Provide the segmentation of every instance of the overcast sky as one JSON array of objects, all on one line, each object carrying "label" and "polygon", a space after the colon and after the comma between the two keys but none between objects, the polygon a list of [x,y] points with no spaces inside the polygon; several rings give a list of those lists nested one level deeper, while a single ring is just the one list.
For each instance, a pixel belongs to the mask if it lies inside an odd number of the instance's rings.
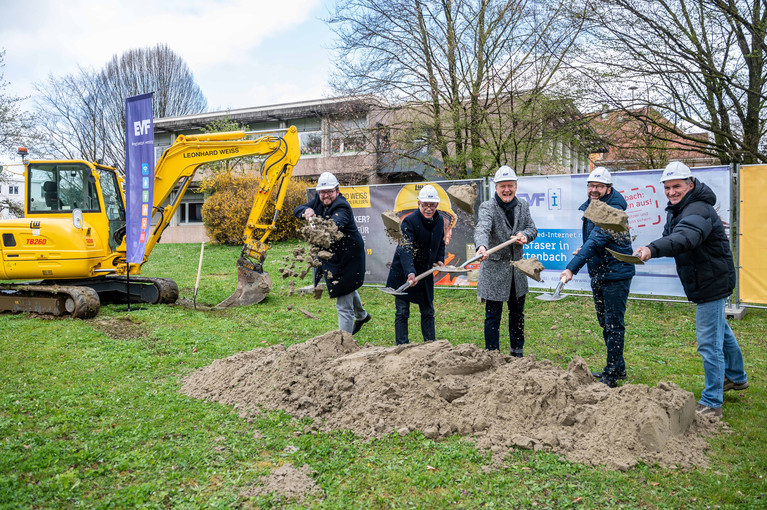
[{"label": "overcast sky", "polygon": [[111,57],[133,48],[150,47],[163,42],[185,60],[213,111],[323,98],[330,96],[327,85],[330,69],[332,33],[319,18],[325,18],[333,0],[127,0],[0,0],[0,50],[5,50],[4,79],[11,84],[4,90],[8,95],[24,96],[34,94],[33,83],[44,83],[50,74],[56,77],[78,72],[78,66],[99,70]]}]

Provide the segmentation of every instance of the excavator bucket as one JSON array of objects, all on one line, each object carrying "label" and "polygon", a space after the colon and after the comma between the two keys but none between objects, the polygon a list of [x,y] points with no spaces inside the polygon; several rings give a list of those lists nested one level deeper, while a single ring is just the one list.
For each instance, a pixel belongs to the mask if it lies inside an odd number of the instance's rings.
[{"label": "excavator bucket", "polygon": [[223,308],[239,306],[244,306],[258,303],[264,300],[272,288],[273,284],[267,272],[261,272],[254,268],[247,260],[239,259],[237,263],[237,274],[238,276],[236,290],[231,296],[217,305],[217,308]]}]

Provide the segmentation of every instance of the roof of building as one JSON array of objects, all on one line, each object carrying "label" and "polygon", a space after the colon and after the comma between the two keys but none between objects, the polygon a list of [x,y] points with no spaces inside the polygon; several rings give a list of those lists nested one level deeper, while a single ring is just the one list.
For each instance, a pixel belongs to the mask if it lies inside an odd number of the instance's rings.
[{"label": "roof of building", "polygon": [[156,132],[176,132],[184,130],[201,129],[218,119],[224,118],[244,124],[336,115],[356,113],[367,111],[375,104],[380,104],[380,101],[373,97],[351,98],[340,98],[333,98],[312,100],[227,110],[155,119],[154,128]]}]

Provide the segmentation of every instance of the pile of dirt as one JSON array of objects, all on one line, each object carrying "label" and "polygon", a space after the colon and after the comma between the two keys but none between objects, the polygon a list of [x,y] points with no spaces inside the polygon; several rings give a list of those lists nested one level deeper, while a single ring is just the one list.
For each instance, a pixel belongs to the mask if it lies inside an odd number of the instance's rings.
[{"label": "pile of dirt", "polygon": [[547,360],[536,361],[534,357],[515,358],[467,344],[452,346],[446,341],[391,347],[360,347],[347,332],[334,331],[286,349],[282,344],[240,353],[198,370],[183,380],[182,392],[192,397],[207,399],[235,406],[244,417],[258,415],[260,405],[269,410],[281,409],[299,417],[320,419],[325,430],[348,429],[363,438],[380,438],[394,431],[404,435],[418,429],[431,439],[461,434],[500,458],[512,447],[551,451],[577,462],[625,470],[641,461],[664,466],[707,466],[705,437],[719,429],[718,420],[696,419],[694,395],[671,383],[661,382],[655,387],[629,384],[613,389],[594,380],[584,360],[576,356],[565,371]]},{"label": "pile of dirt", "polygon": [[129,316],[127,317],[114,317],[116,318],[100,317],[94,318],[90,323],[94,328],[100,331],[110,338],[117,340],[131,340],[143,338],[149,336],[149,332],[146,327],[137,319]]},{"label": "pile of dirt", "polygon": [[610,206],[599,200],[591,200],[588,206],[584,212],[584,217],[590,220],[596,225],[604,229],[613,231],[617,233],[628,232],[629,228],[628,216],[626,212]]},{"label": "pile of dirt", "polygon": [[478,194],[476,181],[470,184],[456,185],[450,186],[446,191],[454,204],[463,210],[471,214],[474,214],[474,208]]},{"label": "pile of dirt", "polygon": [[273,471],[268,475],[258,478],[261,485],[257,485],[242,491],[241,495],[245,497],[258,496],[272,494],[288,499],[295,500],[300,503],[303,502],[305,496],[316,493],[322,493],[321,489],[311,477],[313,473],[309,465],[305,465],[298,469],[290,464],[285,464]]},{"label": "pile of dirt", "polygon": [[511,265],[516,267],[526,275],[539,282],[541,281],[540,273],[545,269],[544,267],[537,258],[533,256],[529,259],[523,258],[519,260],[511,262]]}]

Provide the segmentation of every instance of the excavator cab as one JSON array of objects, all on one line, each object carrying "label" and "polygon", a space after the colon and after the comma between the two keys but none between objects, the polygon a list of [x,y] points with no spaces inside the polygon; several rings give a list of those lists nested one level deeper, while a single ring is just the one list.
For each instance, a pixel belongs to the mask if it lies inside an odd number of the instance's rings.
[{"label": "excavator cab", "polygon": [[105,252],[113,252],[119,244],[113,235],[124,226],[126,215],[122,191],[114,169],[81,162],[66,162],[30,162],[27,167],[27,200],[25,206],[25,217],[60,218],[77,210],[81,211],[86,222],[100,232],[105,242]]}]

